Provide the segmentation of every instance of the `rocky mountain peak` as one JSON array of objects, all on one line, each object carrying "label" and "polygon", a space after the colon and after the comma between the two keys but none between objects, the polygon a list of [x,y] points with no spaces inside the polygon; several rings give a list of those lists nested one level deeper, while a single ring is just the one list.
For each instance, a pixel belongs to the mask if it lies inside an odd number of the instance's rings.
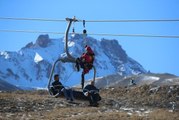
[{"label": "rocky mountain peak", "polygon": [[44,35],[40,35],[37,39],[35,45],[37,45],[43,48],[47,47],[48,45],[51,41],[48,34]]},{"label": "rocky mountain peak", "polygon": [[48,46],[51,41],[51,39],[50,39],[48,34],[44,35],[40,35],[37,39],[35,43],[35,44],[32,42],[29,43],[25,45],[26,46],[21,49],[27,49],[25,48],[30,49],[36,47],[40,47],[44,48]]},{"label": "rocky mountain peak", "polygon": [[101,41],[101,45],[104,52],[108,57],[112,57],[113,59],[114,56],[118,56],[119,59],[125,63],[126,61],[127,63],[127,56],[126,52],[122,49],[121,44],[120,46],[117,40],[110,40],[102,39]]}]

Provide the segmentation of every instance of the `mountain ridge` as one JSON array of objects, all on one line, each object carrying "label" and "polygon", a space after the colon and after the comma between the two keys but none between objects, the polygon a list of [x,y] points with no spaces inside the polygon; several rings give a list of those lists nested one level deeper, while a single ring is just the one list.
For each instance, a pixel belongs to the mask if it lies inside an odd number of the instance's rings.
[{"label": "mountain ridge", "polygon": [[20,90],[20,88],[13,85],[5,81],[0,79],[0,91],[9,91],[22,90],[21,88]]},{"label": "mountain ridge", "polygon": [[[37,39],[35,43],[30,42],[24,47],[17,52],[0,52],[0,61],[2,65],[2,68],[0,68],[0,74],[1,74],[0,78],[7,81],[11,81],[12,84],[22,86],[43,87],[47,86],[48,79],[51,69],[52,65],[57,59],[66,55],[64,52],[64,38],[56,39],[52,39],[47,35],[40,35]],[[127,54],[119,44],[117,40],[109,40],[105,39],[97,40],[91,37],[86,37],[84,41],[83,35],[77,34],[74,36],[69,36],[69,42],[68,42],[70,54],[76,58],[80,56],[84,52],[84,48],[85,44],[89,45],[94,51],[95,55],[95,59],[94,64],[97,69],[97,77],[104,76],[116,73],[120,74],[122,76],[129,76],[127,75],[146,73],[146,70],[137,62],[128,56]],[[73,73],[75,70],[73,63],[59,63],[55,69],[55,73],[59,73],[63,83],[68,86],[74,85],[80,83],[81,72],[76,72],[70,76],[70,73]],[[86,79],[91,79],[93,75],[91,71],[90,73],[86,75]]]}]

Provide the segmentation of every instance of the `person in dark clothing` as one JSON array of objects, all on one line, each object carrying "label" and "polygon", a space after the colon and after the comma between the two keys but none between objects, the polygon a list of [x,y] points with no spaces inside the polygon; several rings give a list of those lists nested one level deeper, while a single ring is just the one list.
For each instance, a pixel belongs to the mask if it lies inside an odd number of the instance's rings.
[{"label": "person in dark clothing", "polygon": [[59,75],[57,74],[55,75],[54,76],[54,82],[52,84],[53,87],[51,87],[51,90],[54,96],[55,94],[55,97],[58,97],[63,93],[66,99],[72,101],[74,100],[73,95],[73,93],[72,89],[66,89],[59,80]]},{"label": "person in dark clothing", "polygon": [[94,58],[95,55],[92,49],[90,49],[92,48],[86,45],[85,47],[85,51],[87,51],[81,55],[81,57],[76,59],[76,63],[77,71],[81,70],[80,69],[80,66],[83,70],[83,71],[81,75],[81,82],[82,88],[83,90],[84,84],[84,78],[85,74],[86,74],[91,70],[93,66]]},{"label": "person in dark clothing", "polygon": [[85,87],[83,90],[84,95],[88,98],[89,102],[89,106],[92,106],[97,107],[98,105],[98,101],[102,100],[101,99],[100,95],[99,94],[99,89],[94,86],[94,81],[90,81],[92,82],[88,85],[86,86]]}]

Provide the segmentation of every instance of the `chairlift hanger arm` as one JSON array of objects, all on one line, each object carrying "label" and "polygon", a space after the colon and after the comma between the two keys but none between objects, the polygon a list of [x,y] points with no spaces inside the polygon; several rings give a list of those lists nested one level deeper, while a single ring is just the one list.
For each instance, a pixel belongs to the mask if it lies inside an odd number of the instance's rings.
[{"label": "chairlift hanger arm", "polygon": [[64,49],[67,55],[67,59],[68,58],[70,59],[67,61],[74,63],[75,63],[76,59],[77,58],[75,58],[69,53],[68,46],[68,36],[69,32],[72,22],[76,22],[77,20],[76,21],[75,16],[72,20],[72,18],[66,18],[66,21],[68,21],[68,25],[65,33],[65,42]]}]

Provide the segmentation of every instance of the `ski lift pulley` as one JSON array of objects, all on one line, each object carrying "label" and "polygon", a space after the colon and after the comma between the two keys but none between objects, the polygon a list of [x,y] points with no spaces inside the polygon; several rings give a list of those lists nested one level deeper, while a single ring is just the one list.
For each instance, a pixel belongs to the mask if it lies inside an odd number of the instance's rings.
[{"label": "ski lift pulley", "polygon": [[87,30],[85,28],[83,31],[83,34],[87,34]]}]

